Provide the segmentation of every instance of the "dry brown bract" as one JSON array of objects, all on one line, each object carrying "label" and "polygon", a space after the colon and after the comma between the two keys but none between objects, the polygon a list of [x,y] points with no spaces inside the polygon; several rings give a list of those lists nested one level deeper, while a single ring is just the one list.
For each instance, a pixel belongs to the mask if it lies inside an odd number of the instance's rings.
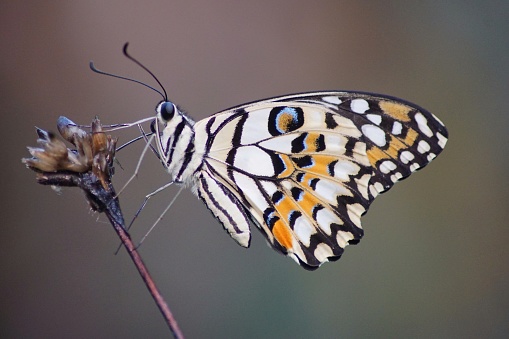
[{"label": "dry brown bract", "polygon": [[32,157],[21,159],[29,168],[37,172],[36,179],[40,184],[58,186],[73,186],[80,187],[85,193],[88,201],[93,209],[100,212],[110,211],[121,225],[124,225],[122,216],[111,180],[116,144],[117,140],[104,133],[99,119],[95,118],[92,122],[91,131],[87,132],[65,117],[59,117],[57,124],[57,128],[64,139],[74,145],[77,149],[69,149],[64,142],[53,133],[37,128],[37,133],[39,137],[37,141],[41,147],[27,147]]}]

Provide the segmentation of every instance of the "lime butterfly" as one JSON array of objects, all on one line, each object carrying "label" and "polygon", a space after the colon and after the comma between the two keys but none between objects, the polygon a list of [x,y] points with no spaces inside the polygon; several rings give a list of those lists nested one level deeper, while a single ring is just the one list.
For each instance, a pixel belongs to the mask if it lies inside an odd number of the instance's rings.
[{"label": "lime butterfly", "polygon": [[174,182],[189,185],[235,241],[243,247],[249,247],[251,236],[250,225],[254,224],[264,235],[275,250],[290,257],[303,267],[312,270],[327,262],[339,259],[347,245],[358,243],[363,235],[360,219],[375,198],[415,171],[425,166],[442,151],[447,141],[448,133],[442,122],[431,113],[416,105],[394,97],[360,92],[338,91],[325,91],[289,95],[253,102],[228,109],[196,122],[184,113],[173,103],[165,99],[156,108],[157,115],[155,127],[157,150],[162,161]]},{"label": "lime butterfly", "polygon": [[156,117],[142,120],[152,120],[151,130],[155,134],[157,154],[173,180],[152,194],[175,182],[191,188],[239,245],[249,248],[251,237],[250,225],[255,224],[275,250],[290,257],[305,269],[314,270],[325,262],[338,260],[347,245],[358,243],[364,234],[360,219],[375,198],[415,171],[424,167],[444,149],[449,134],[442,122],[431,113],[412,103],[390,96],[355,91],[329,91],[294,94],[257,101],[233,107],[196,122],[168,99],[163,85],[151,71],[128,53],[126,43],[123,49],[124,55],[149,73],[162,88],[162,92],[140,81],[97,70],[91,61],[90,66],[94,72],[138,83],[159,93],[164,99],[156,107]]}]

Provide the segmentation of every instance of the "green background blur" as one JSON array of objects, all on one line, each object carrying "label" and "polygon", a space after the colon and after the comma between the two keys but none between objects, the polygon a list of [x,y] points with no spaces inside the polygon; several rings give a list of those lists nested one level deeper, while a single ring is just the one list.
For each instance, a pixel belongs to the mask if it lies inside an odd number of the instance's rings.
[{"label": "green background blur", "polygon": [[[385,93],[412,101],[435,113],[447,125],[451,138],[444,152],[431,165],[378,198],[362,221],[367,234],[358,246],[350,246],[341,260],[309,273],[268,248],[256,229],[250,250],[242,249],[226,234],[200,201],[187,190],[142,246],[141,253],[184,331],[191,338],[236,337],[253,338],[332,337],[507,337],[509,333],[509,233],[508,221],[509,61],[509,1],[451,1],[437,2],[405,1],[75,1],[10,1],[0,3],[0,87],[1,131],[0,330],[1,338],[156,338],[169,335],[165,324],[124,250],[114,256],[119,241],[105,218],[91,212],[78,189],[64,189],[61,194],[36,184],[34,175],[19,162],[36,139],[34,126],[55,130],[57,116],[65,115],[78,123],[87,124],[98,114],[104,124],[134,121],[152,115],[160,97],[142,86],[94,74],[87,68],[90,58],[102,69],[154,83],[142,70],[121,55],[121,46],[129,40],[131,53],[149,67],[165,85],[171,98],[198,120],[227,107],[272,96],[310,90],[345,89]],[[126,217],[130,219],[145,195],[169,180],[154,156],[148,156],[137,179],[120,198]],[[132,234],[139,240],[177,191],[173,188],[152,199]],[[118,168],[115,183],[119,189],[132,172],[142,148],[141,143],[117,154],[124,170]],[[123,142],[136,135],[136,130],[118,132]]]}]

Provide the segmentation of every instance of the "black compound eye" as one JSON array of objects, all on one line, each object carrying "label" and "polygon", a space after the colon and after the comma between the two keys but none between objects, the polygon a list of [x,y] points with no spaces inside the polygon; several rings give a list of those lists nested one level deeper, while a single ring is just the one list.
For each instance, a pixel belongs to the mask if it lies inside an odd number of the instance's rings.
[{"label": "black compound eye", "polygon": [[160,107],[160,114],[162,119],[166,121],[167,121],[171,120],[174,116],[175,112],[175,108],[172,102],[163,102]]}]

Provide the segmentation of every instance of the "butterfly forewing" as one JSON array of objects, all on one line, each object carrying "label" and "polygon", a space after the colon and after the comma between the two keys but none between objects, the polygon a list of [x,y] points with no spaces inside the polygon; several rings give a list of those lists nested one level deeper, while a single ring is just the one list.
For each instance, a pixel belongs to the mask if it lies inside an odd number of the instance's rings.
[{"label": "butterfly forewing", "polygon": [[305,268],[315,269],[325,262],[339,259],[346,245],[357,243],[363,235],[360,219],[377,195],[391,188],[393,184],[426,165],[444,149],[448,132],[438,119],[420,107],[396,98],[359,92],[314,92],[274,98],[234,107],[197,122],[194,126],[194,151],[201,161],[190,161],[193,167],[193,181],[200,197],[233,238],[243,246],[248,246],[250,238],[248,219],[260,229],[274,249],[289,256]]}]

